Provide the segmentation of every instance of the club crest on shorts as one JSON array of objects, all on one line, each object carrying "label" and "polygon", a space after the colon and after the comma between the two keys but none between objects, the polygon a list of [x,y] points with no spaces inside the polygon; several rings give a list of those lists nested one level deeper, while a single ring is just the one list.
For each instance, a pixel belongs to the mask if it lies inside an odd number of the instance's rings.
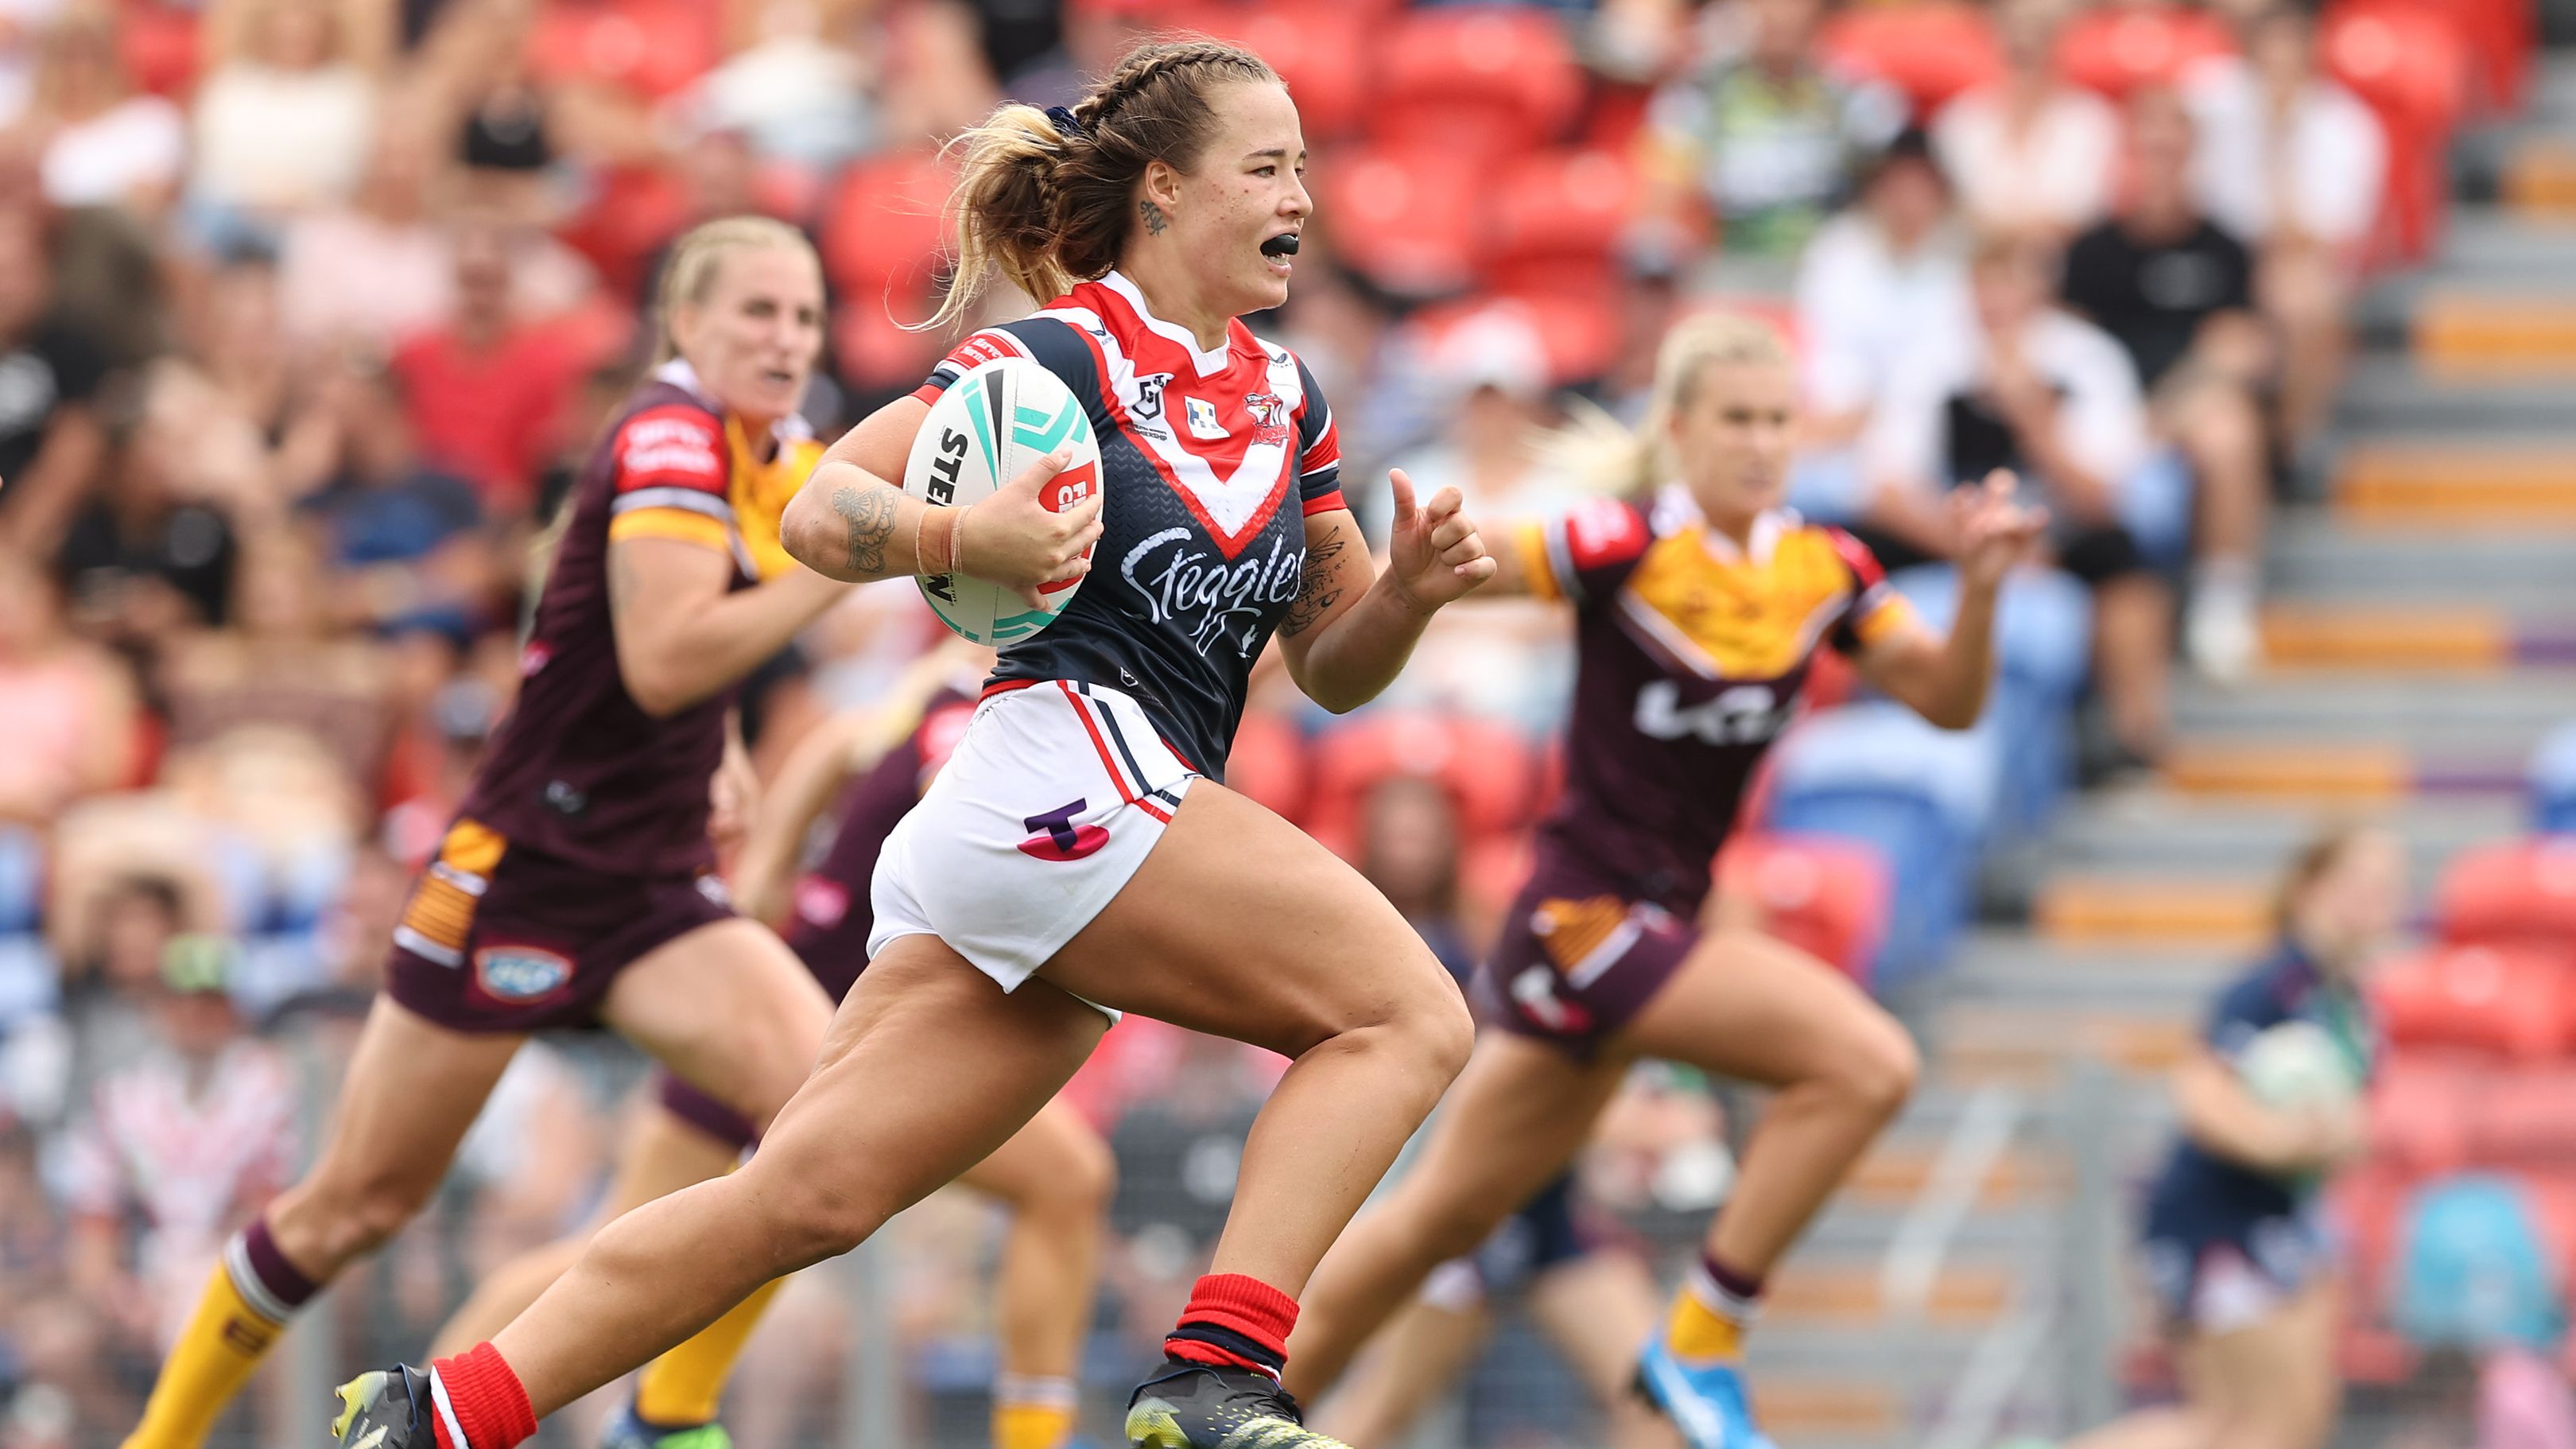
[{"label": "club crest on shorts", "polygon": [[543,999],[563,989],[571,980],[574,967],[569,957],[531,946],[513,944],[487,947],[476,952],[473,961],[478,986],[491,997],[505,1002],[522,1003]]},{"label": "club crest on shorts", "polygon": [[1074,823],[1073,818],[1087,808],[1087,799],[1078,800],[1024,820],[1025,827],[1036,833],[1017,845],[1020,851],[1039,860],[1072,861],[1087,857],[1108,843],[1109,835],[1104,827],[1087,823]]}]

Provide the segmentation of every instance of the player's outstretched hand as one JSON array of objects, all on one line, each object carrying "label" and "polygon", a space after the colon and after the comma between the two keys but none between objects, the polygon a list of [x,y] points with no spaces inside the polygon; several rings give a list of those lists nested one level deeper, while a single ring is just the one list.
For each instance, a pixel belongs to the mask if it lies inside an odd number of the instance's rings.
[{"label": "player's outstretched hand", "polygon": [[1995,469],[1980,485],[1955,489],[1949,498],[1958,542],[1957,562],[1964,586],[1990,590],[1998,587],[2008,571],[2031,554],[2047,521],[2046,509],[2017,502],[2018,478],[2008,469]]},{"label": "player's outstretched hand", "polygon": [[957,555],[959,572],[1009,588],[1033,609],[1045,606],[1039,586],[1080,578],[1091,568],[1085,553],[1101,534],[1102,494],[1096,489],[1054,511],[1048,505],[1055,493],[1052,480],[1070,462],[1070,448],[1061,448],[1027,467],[1006,486],[971,506],[958,521]]},{"label": "player's outstretched hand", "polygon": [[1410,480],[1402,469],[1389,473],[1394,509],[1389,546],[1389,573],[1393,584],[1418,608],[1427,612],[1457,599],[1494,575],[1498,567],[1483,543],[1473,520],[1464,514],[1462,496],[1456,487],[1443,487],[1418,509]]}]

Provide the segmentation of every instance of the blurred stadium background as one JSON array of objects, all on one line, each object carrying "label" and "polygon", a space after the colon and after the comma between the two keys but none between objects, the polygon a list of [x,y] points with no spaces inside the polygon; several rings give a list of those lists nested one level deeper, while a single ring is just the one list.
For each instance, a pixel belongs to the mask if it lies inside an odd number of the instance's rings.
[{"label": "blurred stadium background", "polygon": [[[835,293],[828,376],[807,409],[827,434],[917,381],[943,344],[906,331],[936,279],[941,140],[1006,96],[1057,102],[1144,29],[1188,26],[1253,44],[1291,80],[1313,145],[1318,214],[1280,334],[1324,379],[1361,479],[1402,461],[1493,520],[1564,501],[1528,446],[1575,398],[1633,413],[1662,327],[1703,305],[1756,309],[1800,339],[1817,417],[1800,502],[1863,524],[1956,459],[1908,458],[1889,415],[1939,392],[1942,347],[1969,330],[1973,238],[2012,236],[2132,359],[2084,412],[2149,575],[2102,585],[2036,572],[2014,588],[1989,722],[1950,738],[1824,680],[1723,873],[1725,908],[1815,947],[1895,1004],[1927,1049],[1925,1089],[1778,1282],[1754,1359],[1762,1406],[1785,1446],[1964,1448],[2078,1427],[2171,1391],[2128,1261],[2136,1189],[2170,1113],[2160,1086],[2213,986],[2263,942],[2271,871],[2321,817],[2385,819],[2412,850],[2418,944],[2381,978],[2393,1039],[2369,1162],[2334,1189],[2348,1283],[2346,1445],[2469,1443],[2390,1306],[2413,1193],[2458,1172],[2508,1173],[2543,1226],[2553,1302],[2576,1253],[2576,93],[2576,11],[2563,0],[2330,0],[2309,32],[2252,4],[1609,0],[1469,6],[1329,0],[0,0],[0,1388],[0,1449],[114,1444],[217,1245],[310,1151],[403,892],[510,693],[520,587],[548,502],[637,365],[638,305],[668,240],[699,218],[757,208],[810,228]],[[1568,659],[1552,621],[1496,607],[1449,616],[1392,698],[1345,721],[1269,696],[1248,725],[1237,781],[1360,861],[1425,928],[1472,952],[1515,883],[1519,834],[1543,800]],[[431,1214],[308,1315],[223,1442],[317,1443],[325,1383],[418,1348],[477,1273],[588,1213],[638,1064],[613,1041],[567,1038],[524,1054]],[[942,1197],[789,1293],[753,1348],[729,1417],[749,1446],[981,1444],[989,1215]],[[1124,1176],[1088,1375],[1101,1427],[1185,1293],[1223,1214],[1239,1137],[1276,1067],[1254,1053],[1130,1021],[1076,1088],[1116,1143]],[[1729,1137],[1759,1104],[1670,1074],[1641,1075],[1584,1168],[1607,1230],[1669,1269],[1726,1187]],[[859,596],[759,679],[748,713],[765,764],[826,711],[868,701],[936,632],[901,584]],[[1508,1325],[1423,1445],[1581,1445],[1581,1394],[1535,1340]],[[2148,621],[2097,661],[2093,608]],[[2201,240],[2160,253],[2136,239],[2162,214]],[[1946,586],[1937,559],[1901,577],[1935,611]],[[546,1442],[587,1443],[597,1414],[570,1413]]]}]

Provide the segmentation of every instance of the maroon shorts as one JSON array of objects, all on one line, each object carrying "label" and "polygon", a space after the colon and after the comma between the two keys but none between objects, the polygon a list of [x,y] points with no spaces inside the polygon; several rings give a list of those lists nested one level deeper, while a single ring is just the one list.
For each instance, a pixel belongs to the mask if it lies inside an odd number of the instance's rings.
[{"label": "maroon shorts", "polygon": [[443,1027],[466,1033],[514,1033],[595,1025],[600,1003],[621,970],[652,950],[688,932],[734,916],[715,877],[682,875],[633,876],[598,872],[515,846],[478,822],[463,819],[453,825],[407,902],[388,961],[386,991],[399,1005]]},{"label": "maroon shorts", "polygon": [[1605,1040],[1622,1029],[1681,967],[1699,937],[1693,927],[1660,906],[1541,874],[1525,887],[1504,921],[1500,939],[1476,978],[1477,1005],[1488,1020],[1514,1033],[1552,1041],[1580,1059],[1590,1060]]}]

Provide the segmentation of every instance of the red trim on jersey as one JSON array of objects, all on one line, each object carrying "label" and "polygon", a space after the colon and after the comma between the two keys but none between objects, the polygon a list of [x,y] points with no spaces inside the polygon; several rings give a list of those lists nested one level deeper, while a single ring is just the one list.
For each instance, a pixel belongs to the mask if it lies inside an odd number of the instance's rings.
[{"label": "red trim on jersey", "polygon": [[1884,568],[1864,543],[1841,528],[1826,526],[1824,531],[1837,554],[1854,575],[1857,593],[1864,593],[1885,581]]},{"label": "red trim on jersey", "polygon": [[988,684],[976,697],[977,704],[1001,694],[1031,687],[1041,681],[1029,680],[1006,680]]},{"label": "red trim on jersey", "polygon": [[925,382],[907,396],[927,404],[934,404],[945,391],[945,388],[930,382]]},{"label": "red trim on jersey", "polygon": [[729,461],[723,421],[700,406],[673,403],[640,410],[620,422],[610,443],[614,470],[613,492],[624,493],[650,487],[683,487],[724,497],[728,492]]},{"label": "red trim on jersey", "polygon": [[[1280,479],[1237,532],[1229,533],[1220,527],[1194,493],[1146,441],[1131,436],[1130,444],[1143,455],[1231,562],[1274,518],[1300,470],[1283,467]],[[1123,320],[1122,350],[1126,352],[1132,369],[1140,367],[1135,348],[1150,343],[1179,351],[1195,379],[1195,360],[1182,345],[1155,333],[1130,303],[1113,289],[1097,283],[1084,283],[1065,299],[1090,310],[1107,324]],[[1068,323],[1093,350],[1103,395],[1122,430],[1130,430],[1130,420],[1112,385],[1104,348],[1083,327]],[[1251,341],[1248,331],[1237,318],[1229,324],[1222,378],[1233,371],[1237,340]],[[1115,303],[1119,317],[1113,318],[1106,306]],[[1176,442],[1183,436],[1176,428],[1171,434]]]},{"label": "red trim on jersey", "polygon": [[1330,493],[1312,498],[1305,499],[1302,506],[1304,515],[1310,517],[1323,512],[1346,509],[1348,505],[1343,491],[1337,485]]}]

